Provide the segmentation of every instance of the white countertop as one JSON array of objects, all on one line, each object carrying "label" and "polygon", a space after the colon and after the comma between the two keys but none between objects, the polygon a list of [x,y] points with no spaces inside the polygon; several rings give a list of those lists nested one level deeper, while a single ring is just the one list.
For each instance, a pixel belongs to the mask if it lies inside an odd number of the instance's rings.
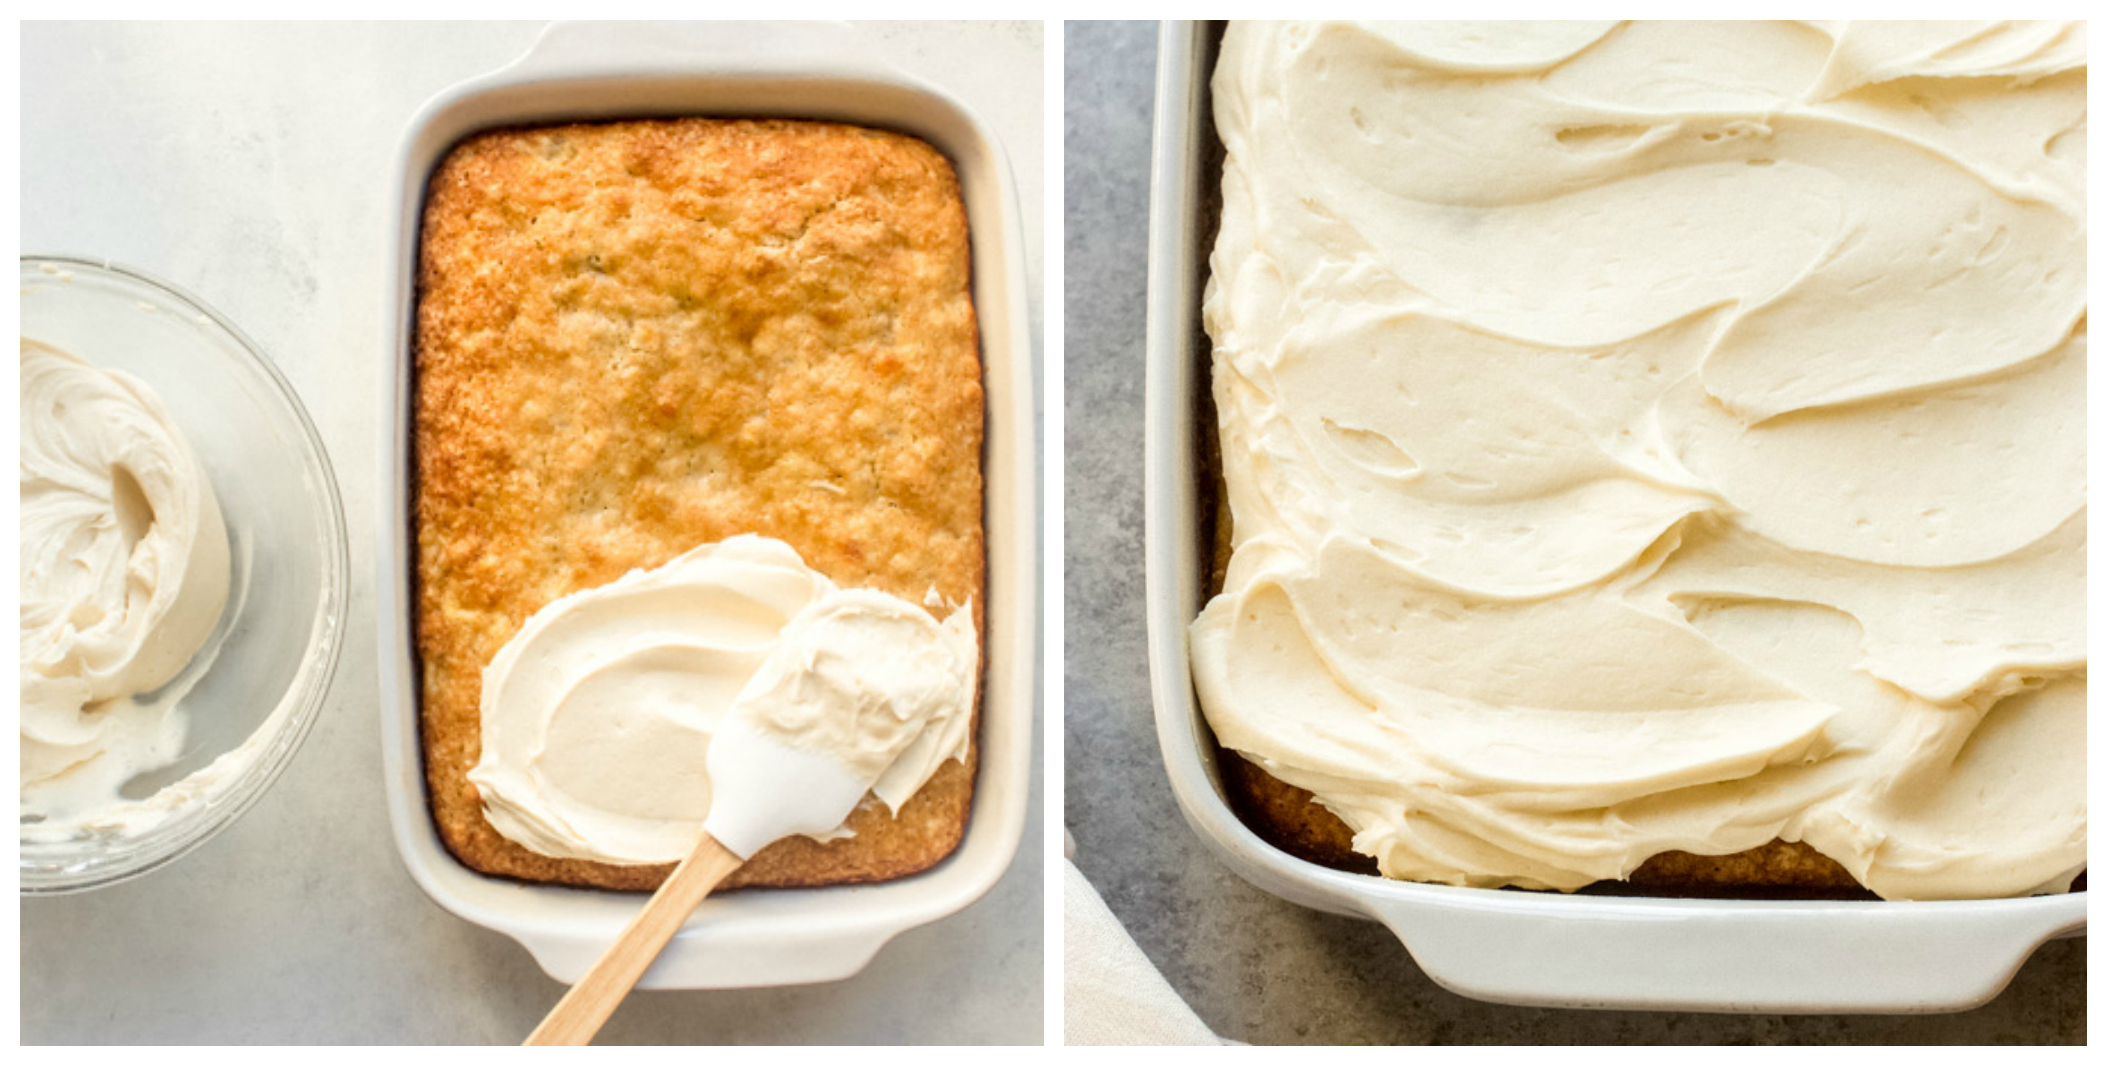
[{"label": "white countertop", "polygon": [[[535,38],[538,23],[499,24],[24,24],[21,33],[21,251],[104,257],[170,279],[228,316],[270,353],[301,395],[331,454],[351,532],[351,629],[329,702],[286,776],[235,826],[173,866],[125,885],[77,896],[24,900],[21,915],[21,1037],[24,1042],[516,1043],[563,993],[513,941],[442,912],[410,880],[395,852],[382,803],[374,630],[373,539],[387,296],[382,287],[389,166],[404,124],[439,89],[509,62]],[[862,975],[834,985],[734,992],[638,993],[604,1030],[602,1042],[1038,1043],[1042,1035],[1043,783],[1036,776],[1018,860],[990,894],[961,914],[897,938]],[[1042,35],[1039,22],[870,25],[864,29],[889,61],[949,90],[981,114],[1004,142],[1020,189],[1033,293],[1043,275]],[[1034,299],[1033,337],[1044,312]]]}]

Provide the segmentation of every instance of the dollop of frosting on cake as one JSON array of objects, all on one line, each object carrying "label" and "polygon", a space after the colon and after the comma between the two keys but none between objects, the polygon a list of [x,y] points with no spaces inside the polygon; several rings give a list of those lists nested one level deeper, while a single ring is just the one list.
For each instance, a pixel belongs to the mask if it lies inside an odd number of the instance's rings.
[{"label": "dollop of frosting on cake", "polygon": [[1225,585],[1191,629],[1196,685],[1217,738],[1338,813],[1387,876],[1445,883],[1570,889],[1625,875],[1659,851],[1731,854],[1777,839],[1808,842],[1885,898],[1994,897],[2064,889],[2085,863],[2085,66],[2083,24],[1236,24],[1228,31],[1212,86],[1225,160],[1222,221],[1205,302],[1234,547]]},{"label": "dollop of frosting on cake", "polygon": [[979,659],[970,603],[936,621],[931,611],[876,590],[842,590],[779,539],[743,535],[696,547],[667,563],[553,600],[529,618],[484,670],[480,705],[482,753],[469,777],[479,790],[486,816],[502,835],[542,855],[628,865],[677,862],[695,848],[711,805],[710,740],[737,705],[749,725],[793,747],[828,756],[875,782],[870,794],[896,813],[947,759],[963,759],[969,749]]}]

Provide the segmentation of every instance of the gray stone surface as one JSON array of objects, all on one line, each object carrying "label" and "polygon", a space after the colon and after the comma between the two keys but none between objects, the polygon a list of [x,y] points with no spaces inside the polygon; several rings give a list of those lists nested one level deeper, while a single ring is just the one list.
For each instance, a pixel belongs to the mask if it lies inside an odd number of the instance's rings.
[{"label": "gray stone surface", "polygon": [[1158,759],[1147,684],[1142,597],[1142,400],[1148,160],[1153,89],[1154,24],[1069,22],[1065,32],[1066,517],[1065,816],[1078,845],[1078,864],[1171,982],[1219,1034],[1252,1043],[2081,1043],[2084,1037],[2085,940],[2045,945],[1994,1003],[1963,1014],[1914,1017],[1732,1016],[1521,1009],[1474,1002],[1436,987],[1379,925],[1312,912],[1258,892],[1214,860],[1182,822]]},{"label": "gray stone surface", "polygon": [[[104,256],[151,271],[197,293],[259,340],[303,397],[333,459],[350,525],[353,584],[348,641],[327,706],[287,773],[243,820],[190,856],[137,882],[83,895],[22,901],[20,1035],[25,1043],[518,1042],[563,993],[515,942],[442,912],[413,884],[397,856],[382,804],[372,568],[377,483],[389,168],[403,124],[434,91],[510,62],[537,34],[537,24],[301,25],[28,25],[22,30],[21,203],[23,250]],[[898,937],[863,974],[836,984],[791,989],[638,993],[603,1032],[603,1042],[1039,1043],[1043,1033],[1043,807],[1036,778],[1018,859],[991,893],[959,915]],[[979,112],[1005,142],[1020,188],[1032,277],[1040,276],[1044,170],[1042,25],[1033,23],[865,26],[878,53],[949,90]]]}]

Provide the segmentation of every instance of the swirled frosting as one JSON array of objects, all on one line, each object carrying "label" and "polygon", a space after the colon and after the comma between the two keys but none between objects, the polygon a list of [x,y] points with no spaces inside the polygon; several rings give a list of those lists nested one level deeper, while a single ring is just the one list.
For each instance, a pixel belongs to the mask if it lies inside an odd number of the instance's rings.
[{"label": "swirled frosting", "polygon": [[1776,838],[1809,843],[1886,898],[1992,897],[2063,889],[2084,864],[2085,81],[2082,24],[1241,24],[1228,30],[1212,86],[1225,160],[1222,221],[1205,302],[1234,546],[1224,588],[1192,626],[1195,682],[1217,737],[1338,813],[1387,876],[1448,883],[1569,889],[1625,875],[1658,852],[1736,853]]},{"label": "swirled frosting", "polygon": [[22,339],[20,371],[21,453],[20,463],[21,731],[22,814],[39,835],[61,836],[72,827],[125,828],[145,806],[119,800],[119,787],[137,774],[173,763],[181,753],[185,725],[170,699],[133,700],[174,680],[211,636],[224,609],[230,589],[229,543],[216,497],[202,465],[160,401],[146,385],[127,374],[102,369],[49,345]]},{"label": "swirled frosting", "polygon": [[485,668],[481,696],[482,753],[471,774],[491,824],[509,839],[548,856],[633,865],[678,861],[695,848],[713,796],[707,766],[711,735],[739,703],[743,721],[791,747],[828,755],[875,783],[870,793],[896,813],[947,759],[963,759],[969,748],[978,654],[970,605],[953,610],[940,625],[920,607],[875,590],[841,590],[781,541],[747,534],[694,548],[664,565],[554,600],[532,616]]}]

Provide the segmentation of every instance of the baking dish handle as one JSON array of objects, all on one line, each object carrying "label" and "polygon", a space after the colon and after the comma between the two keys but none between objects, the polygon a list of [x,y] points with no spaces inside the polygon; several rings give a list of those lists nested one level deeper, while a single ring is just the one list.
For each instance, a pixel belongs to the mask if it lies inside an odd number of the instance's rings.
[{"label": "baking dish handle", "polygon": [[[802,937],[793,933],[762,938],[746,935],[737,929],[717,930],[691,923],[650,967],[636,987],[643,990],[745,988],[825,983],[847,979],[864,970],[899,930],[888,928],[847,931],[832,929]],[[508,928],[548,976],[564,984],[574,984],[601,958],[611,938],[582,937],[540,929]]]},{"label": "baking dish handle", "polygon": [[2085,900],[2082,895],[1963,903],[1741,903],[1695,907],[1685,900],[1545,900],[1550,906],[1517,911],[1510,898],[1497,907],[1374,899],[1363,902],[1394,932],[1430,978],[1459,994],[1498,1002],[1602,1008],[1814,1013],[1954,1011],[1977,1006],[1997,996],[2040,943],[2083,927]]},{"label": "baking dish handle", "polygon": [[902,71],[874,56],[874,42],[846,22],[619,22],[555,21],[548,24],[528,51],[502,71],[506,75],[535,79],[579,77],[615,72],[631,77],[640,72],[692,72],[699,68],[730,74],[809,73],[821,68],[830,74],[857,74],[897,81],[907,80]]}]

